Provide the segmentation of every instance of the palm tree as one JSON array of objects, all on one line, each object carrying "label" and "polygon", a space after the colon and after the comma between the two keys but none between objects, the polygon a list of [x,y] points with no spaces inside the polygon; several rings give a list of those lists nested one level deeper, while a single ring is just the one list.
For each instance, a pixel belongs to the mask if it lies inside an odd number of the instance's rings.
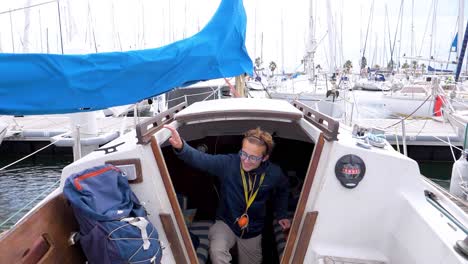
[{"label": "palm tree", "polygon": [[421,69],[421,73],[424,74],[425,74],[426,66],[423,62],[420,66]]},{"label": "palm tree", "polygon": [[411,62],[411,64],[413,71],[413,73],[414,75],[418,66],[417,61],[416,62],[415,60]]}]

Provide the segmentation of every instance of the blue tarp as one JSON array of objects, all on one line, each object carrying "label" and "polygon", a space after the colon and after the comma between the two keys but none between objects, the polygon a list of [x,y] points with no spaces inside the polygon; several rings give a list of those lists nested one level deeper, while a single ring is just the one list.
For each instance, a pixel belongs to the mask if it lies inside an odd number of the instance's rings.
[{"label": "blue tarp", "polygon": [[438,69],[434,68],[430,66],[428,66],[428,72],[442,72],[449,73],[453,73],[453,71],[452,70]]},{"label": "blue tarp", "polygon": [[197,34],[189,38],[159,48],[135,51],[100,53],[81,55],[33,54],[0,54],[0,114],[9,115],[20,115],[66,113],[98,110],[113,106],[129,104],[166,92],[174,88],[188,85],[198,81],[239,75],[243,73],[252,74],[253,65],[245,47],[246,16],[242,0],[223,0],[209,23]]}]

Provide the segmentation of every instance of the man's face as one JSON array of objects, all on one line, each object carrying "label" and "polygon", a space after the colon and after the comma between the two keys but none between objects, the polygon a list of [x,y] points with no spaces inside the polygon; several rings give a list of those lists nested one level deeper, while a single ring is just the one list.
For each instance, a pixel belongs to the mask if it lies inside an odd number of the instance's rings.
[{"label": "man's face", "polygon": [[264,156],[264,152],[266,151],[266,147],[250,143],[248,140],[243,140],[241,154],[241,161],[242,167],[244,171],[248,172],[255,169],[259,167],[262,161],[266,161],[268,159],[268,155]]}]

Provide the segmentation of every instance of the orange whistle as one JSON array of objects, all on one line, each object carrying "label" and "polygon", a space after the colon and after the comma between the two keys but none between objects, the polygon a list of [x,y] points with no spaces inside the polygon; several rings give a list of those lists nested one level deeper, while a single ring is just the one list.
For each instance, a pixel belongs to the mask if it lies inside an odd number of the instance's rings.
[{"label": "orange whistle", "polygon": [[239,227],[242,229],[243,229],[247,226],[249,221],[247,216],[245,214],[243,215],[239,218],[237,222]]}]

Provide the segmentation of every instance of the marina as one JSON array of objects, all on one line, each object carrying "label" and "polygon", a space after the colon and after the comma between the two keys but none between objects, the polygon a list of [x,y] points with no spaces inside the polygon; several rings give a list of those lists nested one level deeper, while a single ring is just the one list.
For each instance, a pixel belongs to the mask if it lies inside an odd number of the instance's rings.
[{"label": "marina", "polygon": [[[5,263],[114,263],[175,264],[273,263],[358,264],[468,263],[468,69],[465,52],[468,45],[468,26],[464,1],[439,3],[360,0],[351,4],[334,0],[318,1],[312,0],[296,5],[263,0],[252,2],[240,0],[151,2],[147,1],[81,1],[61,0],[45,2],[26,1],[0,3],[0,166],[0,255]],[[427,27],[422,31],[422,17]]]}]

